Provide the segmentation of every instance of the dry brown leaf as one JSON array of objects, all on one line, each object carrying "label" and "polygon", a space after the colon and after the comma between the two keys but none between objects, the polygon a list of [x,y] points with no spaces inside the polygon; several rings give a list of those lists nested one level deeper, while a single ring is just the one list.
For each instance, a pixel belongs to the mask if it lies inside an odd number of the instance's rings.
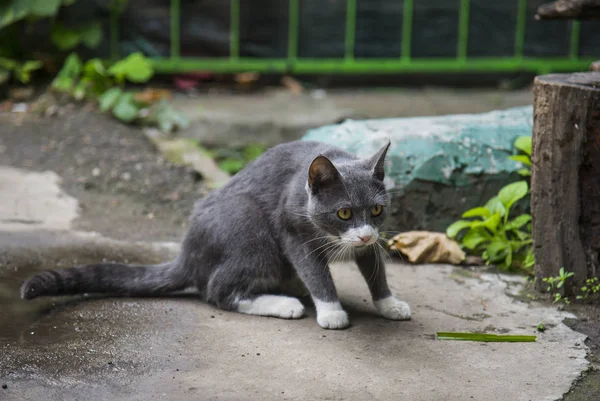
[{"label": "dry brown leaf", "polygon": [[463,262],[466,256],[460,247],[457,242],[447,237],[445,233],[441,233],[422,231],[414,231],[398,234],[388,241],[388,245],[391,250],[396,250],[407,256],[409,261],[416,264],[431,263],[442,263],[459,264]]},{"label": "dry brown leaf", "polygon": [[150,104],[154,103],[163,99],[170,99],[172,96],[172,91],[165,89],[159,89],[149,88],[135,94],[135,100],[141,103]]},{"label": "dry brown leaf", "polygon": [[257,72],[243,72],[245,73],[240,73],[236,75],[235,75],[234,79],[238,84],[247,85],[251,84],[255,82],[260,78],[260,74]]},{"label": "dry brown leaf", "polygon": [[300,82],[293,78],[289,76],[284,76],[281,80],[282,85],[286,87],[292,94],[297,95],[302,94],[304,90],[304,89]]}]

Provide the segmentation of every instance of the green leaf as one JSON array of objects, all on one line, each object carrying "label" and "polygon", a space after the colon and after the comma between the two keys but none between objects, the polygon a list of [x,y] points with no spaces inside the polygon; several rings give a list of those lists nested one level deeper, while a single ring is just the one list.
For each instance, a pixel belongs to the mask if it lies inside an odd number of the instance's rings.
[{"label": "green leaf", "polygon": [[506,212],[506,208],[500,200],[498,196],[492,198],[488,201],[484,207],[489,210],[493,213],[498,213],[503,218]]},{"label": "green leaf", "polygon": [[124,122],[129,123],[135,120],[138,116],[139,110],[138,106],[134,103],[134,97],[133,93],[125,93],[120,97],[118,101],[115,105],[112,110],[113,115],[118,119]]},{"label": "green leaf", "polygon": [[79,82],[75,87],[72,94],[75,99],[79,101],[85,98],[90,82],[90,80],[86,78],[82,78]]},{"label": "green leaf", "polygon": [[99,107],[102,112],[106,112],[114,107],[121,96],[123,92],[120,88],[115,87],[108,90],[100,96],[99,101]]},{"label": "green leaf", "polygon": [[82,43],[89,48],[96,48],[100,43],[102,39],[102,31],[100,23],[94,23],[81,28],[71,28],[58,24],[53,25],[51,33],[51,42],[61,50],[70,50]]},{"label": "green leaf", "polygon": [[516,139],[516,140],[514,144],[515,147],[519,150],[525,153],[530,156],[531,156],[532,152],[532,137],[530,136],[521,136]]},{"label": "green leaf", "polygon": [[508,222],[505,227],[506,230],[512,230],[521,228],[523,226],[531,221],[531,215],[527,214],[523,214],[519,216]]},{"label": "green leaf", "polygon": [[512,265],[513,257],[512,249],[508,249],[507,253],[504,260],[504,267],[509,270]]},{"label": "green leaf", "polygon": [[123,60],[119,61],[109,68],[108,72],[114,76],[119,82],[123,82],[126,79],[135,83],[142,83],[148,81],[153,75],[153,67],[149,60],[140,52],[131,54]]},{"label": "green leaf", "polygon": [[531,170],[527,169],[528,168],[525,168],[517,170],[517,173],[522,176],[527,177],[527,176],[531,176]]},{"label": "green leaf", "polygon": [[245,147],[243,151],[245,159],[249,162],[254,160],[263,154],[266,150],[264,146],[259,144],[250,144]]},{"label": "green leaf", "polygon": [[505,335],[485,334],[475,333],[453,332],[438,332],[436,337],[440,340],[454,340],[467,341],[490,342],[536,342],[536,336],[528,335]]},{"label": "green leaf", "polygon": [[87,60],[83,67],[83,71],[84,75],[91,77],[96,76],[106,76],[107,72],[105,67],[102,61],[98,58],[94,58]]},{"label": "green leaf", "polygon": [[44,64],[40,61],[35,60],[31,60],[21,64],[17,64],[14,69],[15,77],[22,83],[28,83],[31,79],[31,72],[35,70],[40,69]]},{"label": "green leaf", "polygon": [[39,17],[51,17],[56,15],[61,4],[61,0],[29,0],[29,12],[33,15]]},{"label": "green leaf", "polygon": [[446,235],[450,238],[455,238],[463,229],[471,227],[471,226],[473,222],[464,220],[460,220],[455,222],[448,227],[446,231]]},{"label": "green leaf", "polygon": [[4,84],[6,82],[10,79],[11,74],[10,71],[7,70],[0,67],[0,85]]},{"label": "green leaf", "polygon": [[502,218],[499,213],[495,213],[483,222],[483,226],[488,229],[494,233],[498,231],[498,226],[499,226],[502,219]]},{"label": "green leaf", "polygon": [[70,91],[75,84],[77,79],[78,81],[81,70],[81,62],[79,58],[76,53],[71,53],[67,58],[63,66],[52,83],[52,88],[58,91],[66,92]]},{"label": "green leaf", "polygon": [[474,249],[481,244],[489,240],[489,235],[486,235],[483,230],[479,229],[475,230],[471,229],[462,239],[462,242],[465,247],[470,250]]},{"label": "green leaf", "polygon": [[498,197],[506,209],[508,211],[513,204],[527,195],[528,191],[528,186],[526,181],[517,181],[519,182],[512,183],[502,188],[498,193]]},{"label": "green leaf", "polygon": [[465,212],[462,216],[464,218],[478,217],[487,218],[491,216],[492,214],[489,209],[488,209],[484,207],[476,207]]},{"label": "green leaf", "polygon": [[223,170],[231,174],[234,174],[238,172],[243,169],[245,165],[245,161],[241,159],[240,159],[229,158],[225,159],[219,163],[219,167]]},{"label": "green leaf", "polygon": [[17,67],[18,63],[17,61],[12,59],[1,57],[0,58],[0,68],[2,68],[6,70],[13,70]]},{"label": "green leaf", "polygon": [[80,31],[81,41],[85,46],[91,49],[97,48],[100,44],[102,40],[103,36],[102,28],[100,23],[96,23],[87,26],[86,28]]},{"label": "green leaf", "polygon": [[509,158],[515,161],[519,162],[528,166],[531,166],[531,160],[529,156],[525,155],[512,155],[514,156],[510,156]]},{"label": "green leaf", "polygon": [[63,51],[70,50],[74,48],[79,44],[81,40],[81,36],[76,30],[70,29],[56,23],[52,28],[50,38],[53,44]]},{"label": "green leaf", "polygon": [[489,244],[488,244],[486,248],[488,259],[490,262],[494,263],[504,259],[506,256],[510,249],[510,243],[500,240],[494,240]]}]

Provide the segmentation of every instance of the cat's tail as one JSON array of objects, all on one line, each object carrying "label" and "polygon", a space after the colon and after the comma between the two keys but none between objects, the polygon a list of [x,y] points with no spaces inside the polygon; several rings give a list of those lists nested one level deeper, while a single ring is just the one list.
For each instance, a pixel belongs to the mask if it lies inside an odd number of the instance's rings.
[{"label": "cat's tail", "polygon": [[145,296],[158,295],[185,289],[190,283],[190,279],[186,273],[181,267],[178,259],[170,262],[156,265],[129,265],[114,263],[105,263],[91,264],[67,269],[49,270],[38,273],[24,282],[21,288],[21,297],[28,300],[42,296],[53,296],[81,294],[85,293],[136,296]]}]

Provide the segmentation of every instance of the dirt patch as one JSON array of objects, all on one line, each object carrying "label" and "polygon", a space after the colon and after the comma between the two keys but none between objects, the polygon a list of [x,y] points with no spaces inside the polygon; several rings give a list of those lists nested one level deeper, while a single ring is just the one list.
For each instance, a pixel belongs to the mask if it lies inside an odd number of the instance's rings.
[{"label": "dirt patch", "polygon": [[580,305],[573,307],[572,312],[578,316],[578,319],[567,319],[563,322],[574,330],[586,334],[588,337],[585,344],[591,349],[587,359],[591,362],[591,366],[573,386],[571,390],[563,397],[562,401],[595,401],[600,399],[600,305]]},{"label": "dirt patch", "polygon": [[206,194],[207,190],[197,173],[190,169],[172,165],[160,156],[138,128],[126,126],[87,107],[70,107],[62,116],[44,117],[34,113],[0,113],[0,164],[25,168],[39,171],[52,170],[63,178],[61,185],[66,192],[80,201],[81,215],[75,222],[75,229],[99,232],[112,238],[133,240],[178,241],[186,230],[187,220],[195,201]]}]

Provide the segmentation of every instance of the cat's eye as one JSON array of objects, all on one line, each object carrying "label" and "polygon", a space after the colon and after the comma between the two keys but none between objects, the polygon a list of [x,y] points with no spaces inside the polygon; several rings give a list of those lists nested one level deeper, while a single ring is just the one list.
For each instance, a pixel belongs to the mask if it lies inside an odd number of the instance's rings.
[{"label": "cat's eye", "polygon": [[372,217],[373,216],[378,216],[382,213],[383,209],[383,208],[381,205],[377,205],[371,208]]},{"label": "cat's eye", "polygon": [[352,212],[350,209],[346,208],[341,208],[343,209],[339,209],[337,212],[338,217],[343,220],[349,220],[352,216]]}]

